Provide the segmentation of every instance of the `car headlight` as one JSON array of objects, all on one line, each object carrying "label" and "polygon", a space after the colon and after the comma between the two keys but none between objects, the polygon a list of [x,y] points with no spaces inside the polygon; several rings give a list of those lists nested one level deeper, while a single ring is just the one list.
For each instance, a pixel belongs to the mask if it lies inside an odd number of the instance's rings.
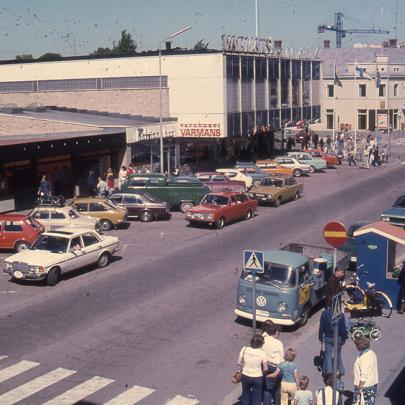
[{"label": "car headlight", "polygon": [[212,213],[208,213],[210,214],[205,214],[205,219],[209,220],[213,220],[214,216]]},{"label": "car headlight", "polygon": [[244,305],[246,304],[246,295],[243,294],[239,296],[239,304]]},{"label": "car headlight", "polygon": [[280,302],[278,305],[278,310],[281,312],[285,312],[287,309],[287,303],[285,302]]},{"label": "car headlight", "polygon": [[37,274],[44,273],[44,267],[42,266],[29,266],[29,272],[35,273]]},{"label": "car headlight", "polygon": [[268,199],[272,199],[273,198],[272,194],[267,194],[267,197]]},{"label": "car headlight", "polygon": [[385,216],[383,216],[381,217],[382,221],[389,222],[390,221],[389,217]]},{"label": "car headlight", "polygon": [[248,197],[255,198],[255,194],[253,193],[249,193],[248,195],[250,196]]},{"label": "car headlight", "polygon": [[186,211],[185,217],[187,218],[191,218],[192,217],[192,213],[188,211],[187,213]]},{"label": "car headlight", "polygon": [[12,269],[13,265],[12,267],[12,263],[6,262],[5,261],[5,265],[4,265],[6,270],[8,270]]}]

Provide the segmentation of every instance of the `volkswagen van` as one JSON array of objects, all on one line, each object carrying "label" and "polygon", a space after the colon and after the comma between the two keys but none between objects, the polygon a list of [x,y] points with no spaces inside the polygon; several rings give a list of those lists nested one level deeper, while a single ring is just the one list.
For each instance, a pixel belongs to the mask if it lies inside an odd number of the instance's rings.
[{"label": "volkswagen van", "polygon": [[[333,249],[301,244],[289,244],[281,249],[264,251],[264,273],[256,273],[256,318],[259,323],[269,319],[276,324],[289,326],[298,325],[302,326],[307,322],[311,309],[325,298],[327,280],[332,272],[333,260]],[[239,279],[235,313],[239,318],[253,319],[253,299],[252,294],[253,276],[251,272],[243,270]],[[339,262],[342,266],[347,260],[346,255]]]}]

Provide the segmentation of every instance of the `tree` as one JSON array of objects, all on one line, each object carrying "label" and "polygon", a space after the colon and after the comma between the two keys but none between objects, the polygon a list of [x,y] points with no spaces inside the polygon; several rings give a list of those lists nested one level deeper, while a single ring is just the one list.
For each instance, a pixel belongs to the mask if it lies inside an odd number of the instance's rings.
[{"label": "tree", "polygon": [[50,61],[55,60],[62,59],[62,55],[58,53],[47,52],[39,57],[38,60],[48,60]]},{"label": "tree", "polygon": [[110,48],[106,48],[100,47],[90,55],[103,56],[109,56],[113,54],[113,52]]},{"label": "tree", "polygon": [[18,60],[32,60],[33,58],[32,54],[22,54],[20,55],[16,55],[15,59]]},{"label": "tree", "polygon": [[132,38],[131,34],[129,33],[125,30],[124,29],[121,33],[121,37],[117,45],[114,44],[113,52],[119,54],[132,55],[136,53],[137,45],[135,41]]},{"label": "tree", "polygon": [[195,44],[193,49],[196,50],[206,50],[208,47],[209,43],[207,42],[204,43],[204,39],[199,40],[196,44]]}]

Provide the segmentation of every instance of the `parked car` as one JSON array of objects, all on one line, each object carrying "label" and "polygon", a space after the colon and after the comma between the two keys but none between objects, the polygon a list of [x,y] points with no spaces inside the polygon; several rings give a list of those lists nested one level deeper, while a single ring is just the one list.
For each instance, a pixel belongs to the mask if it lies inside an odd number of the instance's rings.
[{"label": "parked car", "polygon": [[270,174],[279,174],[294,175],[294,176],[298,177],[300,175],[300,171],[297,176],[296,175],[294,169],[290,167],[282,166],[275,160],[265,159],[267,160],[257,160],[256,165],[264,172]]},{"label": "parked car", "polygon": [[205,194],[209,192],[209,188],[203,184],[200,180],[190,176],[180,176],[169,178],[162,174],[148,173],[150,174],[136,174],[130,175],[121,187],[121,192],[128,193],[137,193],[140,191],[145,191],[153,197],[169,203],[171,208],[180,208],[181,212],[186,212],[195,205],[199,203]]},{"label": "parked car", "polygon": [[13,279],[22,280],[45,280],[49,286],[53,286],[57,284],[62,274],[74,270],[96,263],[100,267],[104,267],[109,264],[111,256],[119,250],[119,241],[117,237],[101,235],[95,231],[74,227],[66,227],[41,234],[29,249],[24,250],[5,259],[3,271],[9,274]]},{"label": "parked car", "polygon": [[75,208],[68,206],[61,207],[45,206],[37,206],[30,212],[29,216],[37,221],[48,231],[67,226],[74,226],[92,229],[99,229],[99,219],[80,214]]},{"label": "parked car", "polygon": [[288,156],[292,157],[296,159],[301,163],[302,163],[306,164],[310,166],[310,173],[314,173],[316,171],[320,171],[326,168],[326,163],[324,159],[316,159],[312,157],[309,153],[305,152],[288,152]]},{"label": "parked car", "polygon": [[169,211],[169,204],[165,202],[156,199],[147,193],[141,191],[138,193],[116,193],[109,197],[108,200],[118,207],[123,207],[127,209],[128,215],[127,213],[128,218],[136,218],[143,222],[148,222],[161,219],[170,219],[171,215]]},{"label": "parked car", "polygon": [[115,227],[124,223],[127,218],[127,209],[123,207],[119,207],[110,202],[105,198],[81,197],[77,197],[69,204],[83,215],[96,218],[99,220],[100,228],[103,231],[108,231]]},{"label": "parked car", "polygon": [[311,169],[310,165],[299,162],[298,160],[292,157],[288,156],[283,156],[279,157],[276,157],[276,161],[280,166],[285,167],[292,168],[293,170],[293,174],[295,177],[299,177],[303,175],[304,174],[310,173],[312,169]]},{"label": "parked car", "polygon": [[328,167],[330,168],[338,164],[338,158],[334,155],[325,154],[325,153],[320,150],[316,149],[308,149],[304,151],[310,153],[313,158],[326,160],[325,161]]},{"label": "parked car", "polygon": [[253,178],[249,176],[238,169],[232,168],[219,168],[221,169],[216,169],[216,173],[220,173],[225,175],[232,180],[242,181],[245,183],[246,189],[248,189],[252,186],[253,182]]},{"label": "parked car", "polygon": [[395,201],[392,207],[381,214],[381,220],[382,220],[396,226],[405,227],[405,195],[400,195]]},{"label": "parked car", "polygon": [[0,249],[12,249],[19,252],[30,247],[37,237],[46,229],[34,219],[26,215],[12,214],[0,214]]},{"label": "parked car", "polygon": [[242,219],[249,219],[253,217],[258,205],[257,200],[249,198],[249,197],[246,193],[234,192],[221,192],[219,193],[208,193],[202,200],[200,205],[193,207],[190,211],[186,213],[185,219],[192,225],[197,224],[206,224],[210,226],[214,226],[218,229],[223,228],[225,224]]},{"label": "parked car", "polygon": [[215,172],[195,172],[195,177],[202,181],[210,190],[210,192],[227,191],[239,191],[246,192],[246,187],[245,182],[241,180],[232,180],[226,175]]},{"label": "parked car", "polygon": [[260,202],[273,204],[275,207],[279,207],[281,203],[293,200],[298,200],[303,194],[303,184],[297,183],[293,176],[283,175],[272,175],[261,180],[260,184],[253,186],[249,193],[251,197],[255,198]]},{"label": "parked car", "polygon": [[254,183],[261,180],[262,178],[267,177],[268,173],[264,172],[260,167],[253,163],[243,162],[237,162],[234,168],[247,175],[252,178],[253,182]]}]

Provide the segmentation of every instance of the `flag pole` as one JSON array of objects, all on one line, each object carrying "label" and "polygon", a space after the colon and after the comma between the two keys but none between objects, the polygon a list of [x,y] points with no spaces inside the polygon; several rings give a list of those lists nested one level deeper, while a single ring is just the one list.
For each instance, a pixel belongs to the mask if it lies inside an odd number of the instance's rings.
[{"label": "flag pole", "polygon": [[334,144],[335,142],[335,134],[336,116],[336,94],[335,90],[336,72],[336,61],[334,58],[334,66],[333,81],[334,99],[333,119],[333,130],[332,137]]},{"label": "flag pole", "polygon": [[354,61],[354,123],[353,121],[354,127],[354,153],[356,156],[357,152],[357,128],[358,124],[357,113],[357,90],[358,92],[357,85],[357,79],[356,68],[357,64],[356,63],[356,58]]}]

